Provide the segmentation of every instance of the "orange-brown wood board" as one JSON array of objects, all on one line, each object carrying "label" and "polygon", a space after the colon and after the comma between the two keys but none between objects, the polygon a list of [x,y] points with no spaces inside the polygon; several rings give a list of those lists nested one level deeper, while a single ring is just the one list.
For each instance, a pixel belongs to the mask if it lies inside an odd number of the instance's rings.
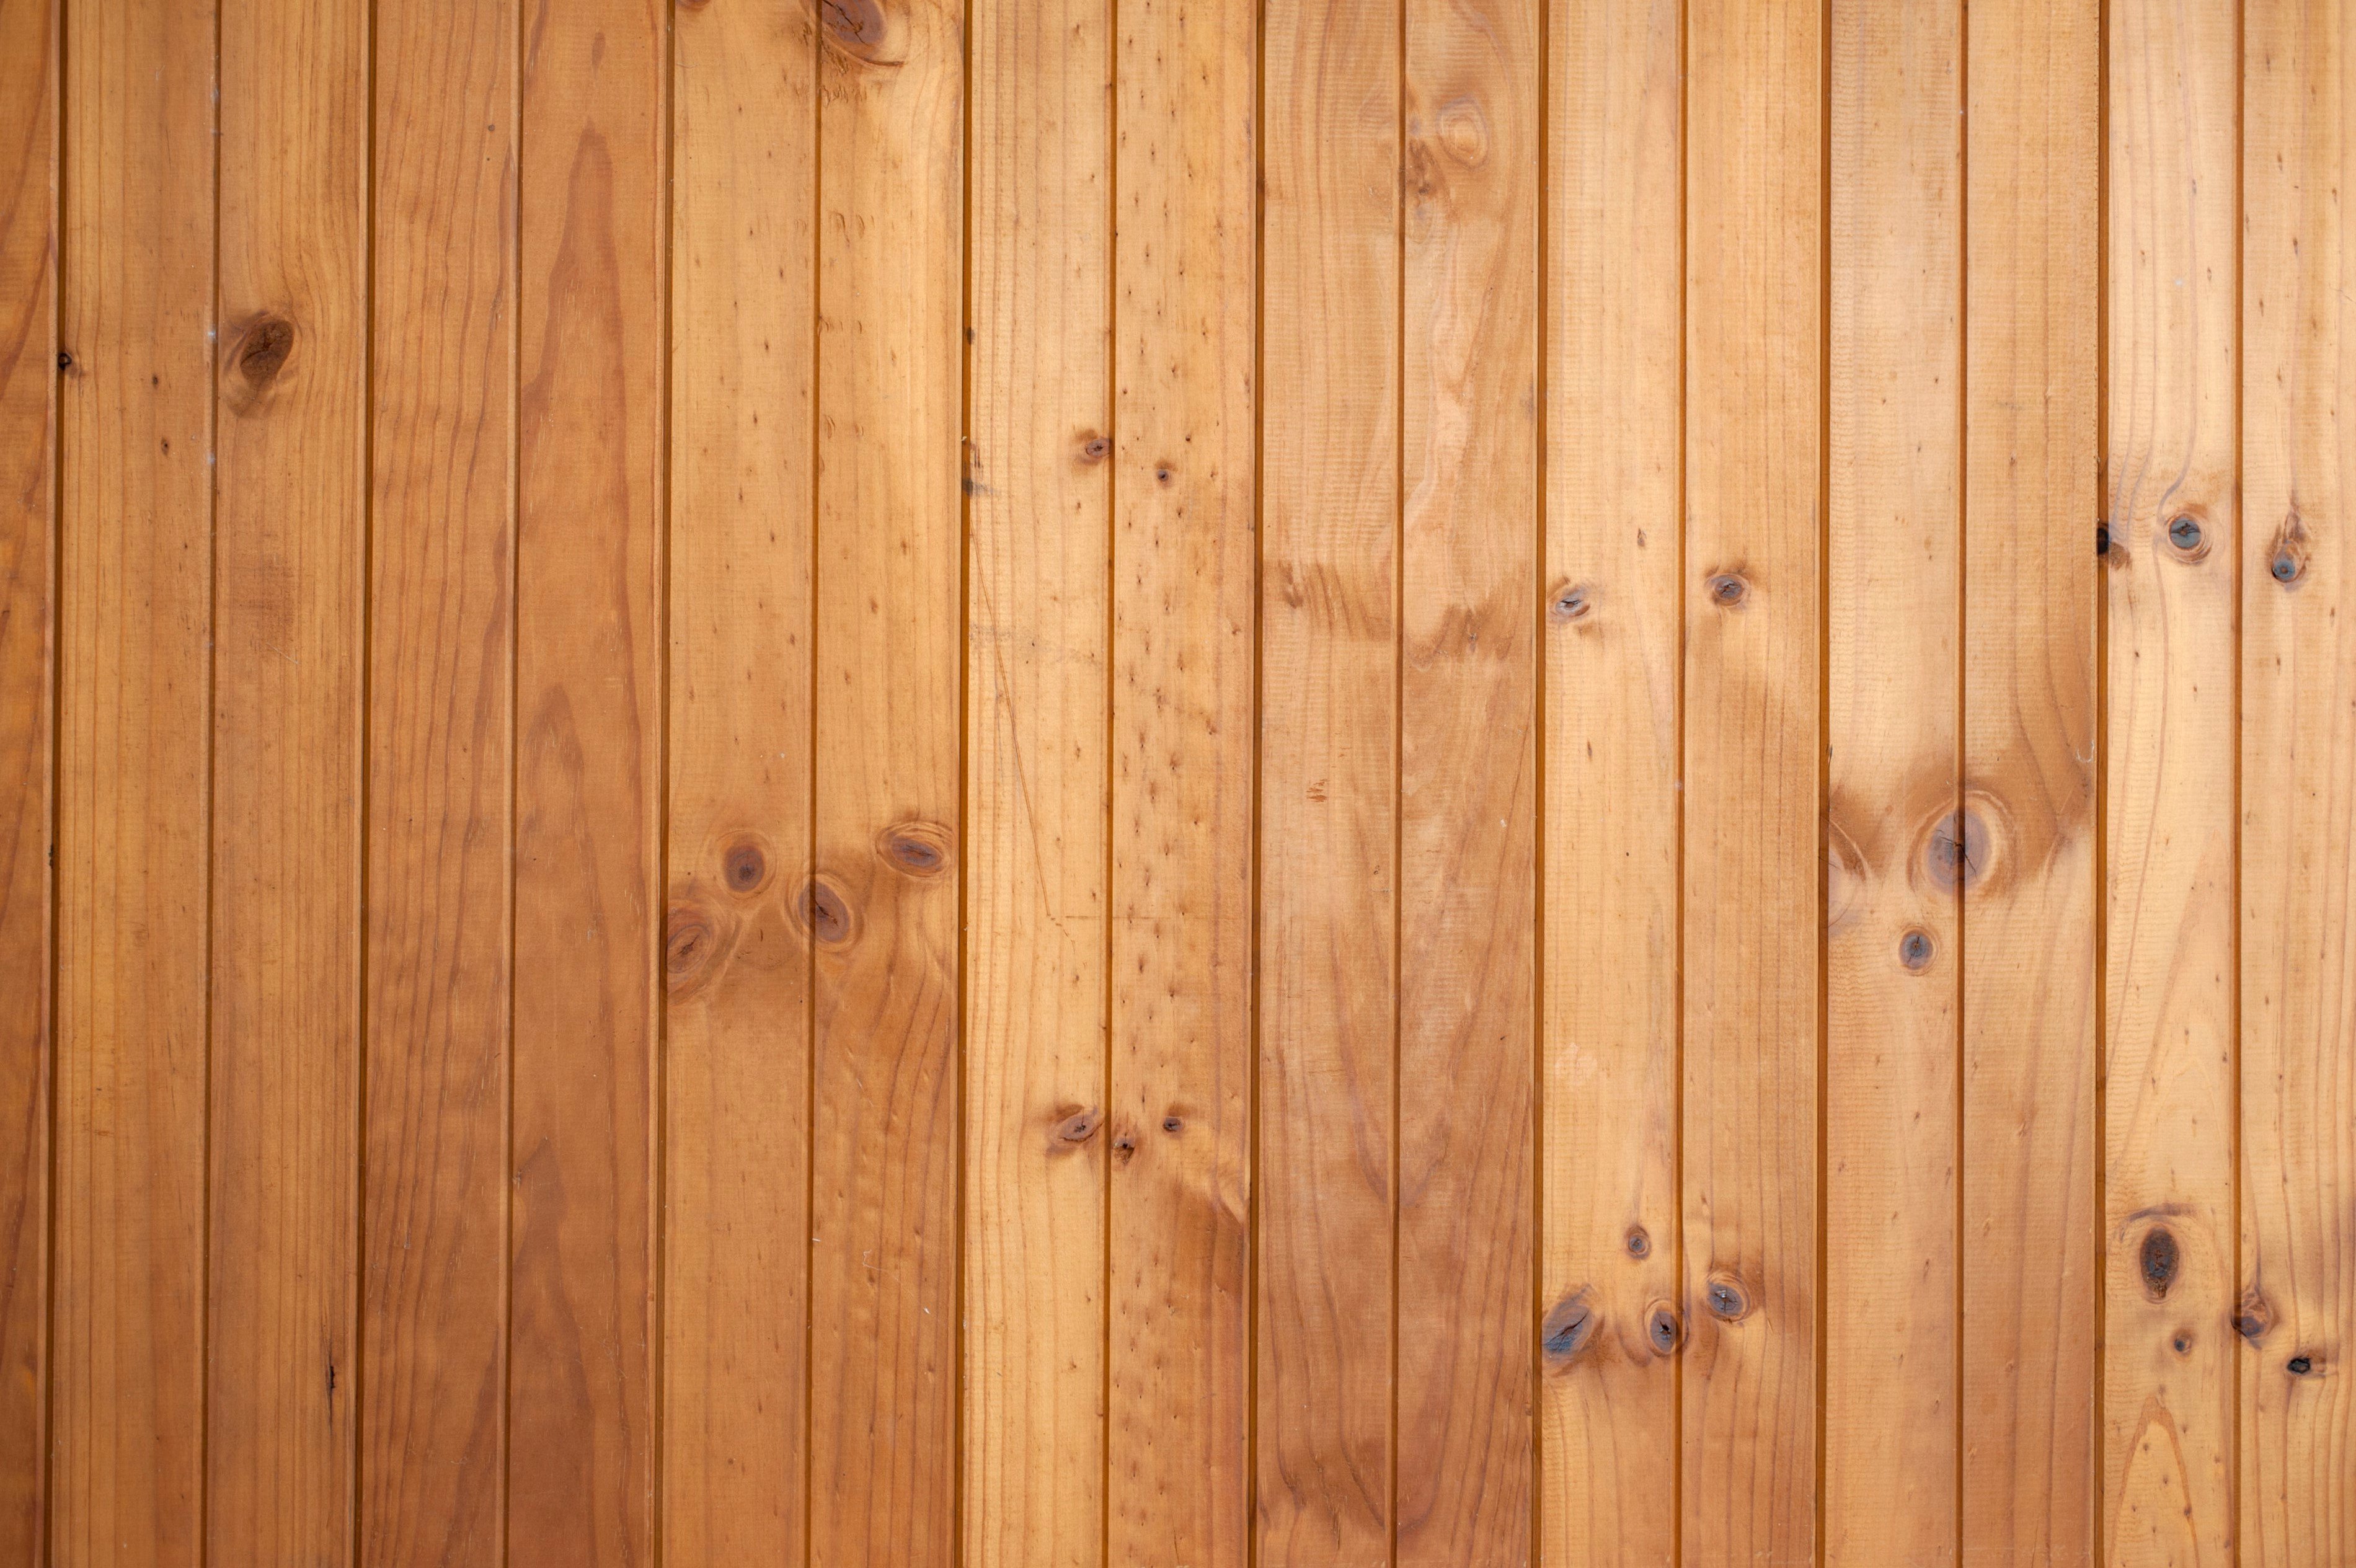
[{"label": "orange-brown wood board", "polygon": [[2356,1550],[2356,11],[2297,0],[0,0],[0,1568],[2347,1568]]}]

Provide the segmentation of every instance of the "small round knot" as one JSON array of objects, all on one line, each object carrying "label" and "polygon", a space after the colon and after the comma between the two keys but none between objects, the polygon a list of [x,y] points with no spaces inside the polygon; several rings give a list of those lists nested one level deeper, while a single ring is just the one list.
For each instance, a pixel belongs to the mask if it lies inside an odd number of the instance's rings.
[{"label": "small round knot", "polygon": [[1174,1114],[1164,1118],[1162,1123],[1162,1128],[1166,1133],[1176,1133],[1182,1132],[1184,1124],[1182,1119]]},{"label": "small round knot", "polygon": [[1666,1356],[1676,1348],[1680,1337],[1680,1324],[1675,1312],[1665,1303],[1654,1307],[1647,1318],[1647,1337],[1655,1352]]},{"label": "small round knot", "polygon": [[2291,1358],[2286,1363],[2286,1368],[2293,1375],[2304,1377],[2309,1374],[2313,1369],[2313,1364],[2309,1356],[2300,1355]]},{"label": "small round knot", "polygon": [[1098,435],[1089,435],[1082,443],[1079,455],[1083,462],[1089,465],[1100,464],[1109,454],[1111,446],[1108,438]]},{"label": "small round knot", "polygon": [[1098,1109],[1089,1108],[1071,1112],[1062,1116],[1054,1126],[1054,1137],[1057,1143],[1068,1145],[1085,1144],[1094,1136],[1101,1125],[1102,1116]]},{"label": "small round knot", "polygon": [[2177,1240],[2166,1227],[2155,1226],[2146,1236],[2139,1252],[2139,1269],[2147,1294],[2152,1301],[2159,1301],[2167,1295],[2176,1277],[2180,1262],[2180,1251]]},{"label": "small round knot", "polygon": [[731,844],[723,855],[723,874],[729,889],[741,896],[751,895],[760,890],[768,879],[768,867],[761,844],[746,838]]},{"label": "small round knot", "polygon": [[1708,1306],[1714,1316],[1730,1322],[1739,1320],[1749,1314],[1751,1307],[1750,1300],[1740,1283],[1729,1275],[1717,1275],[1708,1282],[1706,1293]]},{"label": "small round knot", "polygon": [[937,875],[948,868],[952,859],[949,831],[939,823],[913,819],[886,828],[877,838],[877,850],[883,858],[907,875],[923,878]]},{"label": "small round knot", "polygon": [[1559,625],[1581,621],[1590,616],[1593,607],[1591,590],[1584,584],[1562,587],[1550,597],[1549,617]]},{"label": "small round knot", "polygon": [[1154,473],[1156,480],[1162,486],[1166,488],[1173,484],[1175,479],[1175,468],[1171,465],[1165,462],[1155,465]]},{"label": "small round knot", "polygon": [[1743,576],[1737,573],[1724,572],[1711,575],[1706,581],[1706,590],[1712,602],[1723,607],[1733,607],[1742,603],[1749,592],[1749,585]]},{"label": "small round knot", "polygon": [[1919,973],[1929,968],[1933,956],[1934,945],[1928,932],[1918,927],[1908,929],[1902,934],[1899,946],[1899,954],[1901,964],[1910,972]]},{"label": "small round knot", "polygon": [[2188,513],[2177,517],[2169,522],[2167,532],[2169,543],[2180,554],[2189,558],[2196,558],[2204,553],[2205,533],[2199,521]]},{"label": "small round knot", "polygon": [[849,906],[841,892],[822,878],[813,878],[803,889],[796,908],[805,929],[822,945],[838,946],[849,941],[852,934],[852,922]]},{"label": "small round knot", "polygon": [[1636,1259],[1643,1259],[1648,1256],[1651,1251],[1651,1242],[1648,1233],[1641,1225],[1630,1228],[1624,1239],[1624,1248],[1630,1257]]},{"label": "small round knot", "polygon": [[1542,1348],[1546,1359],[1558,1365],[1572,1361],[1589,1343],[1597,1321],[1584,1288],[1557,1302],[1547,1314],[1542,1326]]}]

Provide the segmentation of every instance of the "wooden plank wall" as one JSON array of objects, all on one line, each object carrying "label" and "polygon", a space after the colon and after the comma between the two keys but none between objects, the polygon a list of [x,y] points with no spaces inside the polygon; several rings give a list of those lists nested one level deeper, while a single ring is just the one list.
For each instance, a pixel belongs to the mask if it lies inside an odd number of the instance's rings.
[{"label": "wooden plank wall", "polygon": [[2356,19],[2319,0],[0,0],[0,1568],[798,1563],[949,1568],[2340,1563],[2356,1561],[2356,629],[2351,564],[2356,261],[2340,198],[2356,152]]}]

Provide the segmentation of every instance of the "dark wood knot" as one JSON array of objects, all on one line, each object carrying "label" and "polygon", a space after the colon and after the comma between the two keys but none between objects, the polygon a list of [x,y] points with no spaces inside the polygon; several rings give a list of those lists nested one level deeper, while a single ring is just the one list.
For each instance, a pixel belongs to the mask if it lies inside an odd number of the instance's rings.
[{"label": "dark wood knot", "polygon": [[1706,581],[1706,590],[1711,601],[1721,607],[1733,608],[1743,603],[1750,590],[1748,581],[1741,574],[1734,572],[1721,572],[1711,575]]},{"label": "dark wood knot", "polygon": [[1547,1312],[1542,1325],[1542,1350],[1547,1361],[1557,1366],[1566,1365],[1577,1358],[1591,1340],[1596,1320],[1584,1286],[1557,1302]]},{"label": "dark wood knot", "polygon": [[2139,1269],[2146,1294],[2150,1300],[2157,1302],[2166,1297],[2177,1276],[2180,1264],[2180,1251],[2174,1234],[2164,1226],[2156,1226],[2146,1235],[2139,1252]]},{"label": "dark wood knot", "polygon": [[951,865],[952,843],[948,830],[939,823],[920,820],[912,820],[891,825],[877,836],[877,852],[886,862],[911,877],[926,878],[939,875]]},{"label": "dark wood knot", "polygon": [[1738,1321],[1749,1315],[1751,1305],[1749,1295],[1739,1280],[1729,1274],[1712,1275],[1707,1283],[1706,1297],[1710,1312],[1720,1319],[1730,1322]]},{"label": "dark wood knot", "polygon": [[757,840],[746,837],[729,844],[723,856],[723,876],[730,890],[741,897],[758,893],[768,882],[769,867],[762,844]]},{"label": "dark wood knot", "polygon": [[1903,967],[1911,972],[1920,973],[1929,969],[1934,954],[1934,944],[1931,936],[1925,929],[1918,927],[1909,929],[1901,936],[1899,947],[1899,957]]},{"label": "dark wood knot", "polygon": [[855,934],[850,905],[841,891],[824,877],[814,877],[805,885],[796,906],[796,915],[806,931],[819,944],[831,947],[848,944]]}]

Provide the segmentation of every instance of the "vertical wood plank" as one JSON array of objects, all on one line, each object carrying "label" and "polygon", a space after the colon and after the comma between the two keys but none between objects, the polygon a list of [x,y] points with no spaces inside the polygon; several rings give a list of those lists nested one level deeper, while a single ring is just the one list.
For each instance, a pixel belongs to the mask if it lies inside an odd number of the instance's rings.
[{"label": "vertical wood plank", "polygon": [[1106,1148],[1134,1128],[1107,1129],[1108,665],[1108,654],[1111,9],[1103,0],[975,0],[972,30],[969,431],[965,449],[969,549],[966,1047],[964,1561],[988,1568],[1080,1568],[1104,1560]]},{"label": "vertical wood plank", "polygon": [[368,324],[369,16],[355,0],[230,0],[221,16],[212,889],[207,1551],[208,1560],[342,1562],[350,1556],[358,1283],[360,841]]},{"label": "vertical wood plank", "polygon": [[541,1],[524,17],[519,198],[520,386],[517,575],[517,740],[509,1519],[510,1561],[588,1565],[641,1562],[654,1545],[655,1135],[662,729],[667,8],[652,0]]},{"label": "vertical wood plank", "polygon": [[1960,827],[1958,686],[1962,453],[1962,7],[1946,0],[1899,6],[1836,0],[1831,8],[1830,256],[1827,643],[1825,1180],[1824,1558],[1828,1564],[1951,1563],[1957,1549],[1957,1215],[1959,894],[1968,846]]},{"label": "vertical wood plank", "polygon": [[1544,725],[1542,1318],[1541,1559],[1558,1568],[1665,1568],[1676,1560],[1677,1348],[1683,1335],[1677,1197],[1679,669],[1684,597],[1680,578],[1682,7],[1673,0],[1554,1],[1549,14]]},{"label": "vertical wood plank", "polygon": [[2237,1078],[2235,878],[2239,244],[2237,7],[2224,0],[2175,0],[2110,10],[2106,827],[2107,845],[2103,1561],[2119,1565],[2226,1560],[2234,1538],[2235,1354],[2226,1330],[2235,1307]]},{"label": "vertical wood plank", "polygon": [[1683,1552],[1689,1562],[1807,1561],[1815,1552],[1817,1263],[1820,626],[1823,18],[1818,7],[1755,0],[1697,0],[1688,13],[1687,568],[1683,1187],[1686,1285],[1693,1303],[1682,1390]]},{"label": "vertical wood plank", "polygon": [[959,1245],[959,1037],[961,591],[960,431],[964,15],[954,0],[821,6],[819,340],[816,637],[817,869],[798,905],[816,940],[811,1448],[813,1562],[939,1568],[958,1552]]},{"label": "vertical wood plank", "polygon": [[1259,1275],[1257,1422],[1258,1561],[1269,1568],[1386,1563],[1394,1550],[1392,1423],[1397,1010],[1396,983],[1400,328],[1400,17],[1397,5],[1307,0],[1268,9],[1263,86],[1262,541]]},{"label": "vertical wood plank", "polygon": [[19,0],[0,10],[0,299],[8,301],[0,376],[0,1562],[37,1563],[46,1549],[48,1367],[52,825],[56,450],[59,14],[56,0]]},{"label": "vertical wood plank", "polygon": [[2258,5],[2247,9],[2244,67],[2244,493],[2251,522],[2243,553],[2242,839],[2243,1256],[2237,1325],[2247,1343],[2241,1356],[2240,1560],[2252,1568],[2315,1568],[2356,1558],[2356,1400],[2346,1375],[2356,1344],[2356,992],[2351,992],[2352,759],[2356,759],[2356,641],[2347,543],[2356,460],[2340,410],[2356,384],[2356,340],[2347,300],[2356,272],[2340,197],[2356,142],[2356,22],[2337,5]]},{"label": "vertical wood plank", "polygon": [[1968,16],[1965,614],[1963,940],[1962,1556],[1965,1563],[2083,1565],[2094,1557],[2095,1348],[2084,1326],[2096,1298],[2095,1138],[2095,651],[2098,559],[2086,534],[2098,508],[2097,380],[2101,30],[2095,0],[1975,0]]},{"label": "vertical wood plank", "polygon": [[1108,1563],[1173,1568],[1243,1568],[1249,1555],[1254,769],[1257,547],[1256,413],[1257,5],[1248,0],[1176,6],[1164,0],[1121,0],[1118,5],[1116,325],[1111,1019],[1114,1135],[1110,1237]]},{"label": "vertical wood plank", "polygon": [[494,1568],[505,1542],[513,714],[518,16],[511,5],[445,1],[381,9],[377,16],[369,638],[365,1258],[360,1467],[360,1557],[371,1568],[428,1563]]},{"label": "vertical wood plank", "polygon": [[793,908],[811,859],[810,665],[818,26],[810,7],[718,5],[675,9],[669,766],[670,789],[666,955],[662,1520],[665,1560],[681,1563],[801,1561],[805,1551],[810,942]]},{"label": "vertical wood plank", "polygon": [[1531,1548],[1531,1432],[1537,776],[1536,702],[1540,0],[1408,0],[1405,27],[1404,351],[1399,954],[1397,1562],[1419,1564],[1526,1563]]},{"label": "vertical wood plank", "polygon": [[59,1565],[192,1565],[201,1560],[209,883],[215,21],[210,5],[145,1],[70,10],[65,16],[60,371],[59,736],[58,771],[54,1365],[50,1554]]}]

